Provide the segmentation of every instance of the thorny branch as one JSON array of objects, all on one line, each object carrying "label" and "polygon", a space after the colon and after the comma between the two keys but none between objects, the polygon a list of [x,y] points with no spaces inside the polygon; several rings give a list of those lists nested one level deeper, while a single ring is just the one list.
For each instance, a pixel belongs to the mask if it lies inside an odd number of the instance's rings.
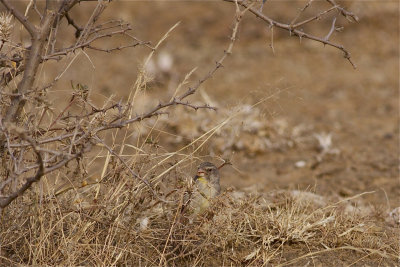
[{"label": "thorny branch", "polygon": [[[90,121],[109,110],[120,106],[115,104],[103,109],[97,109],[82,97],[79,99],[93,110],[82,116],[67,115],[61,118],[62,112],[46,130],[40,127],[41,118],[37,124],[37,114],[26,112],[26,117],[21,116],[28,100],[41,105],[50,106],[44,101],[45,92],[55,84],[59,77],[43,88],[33,87],[39,65],[51,59],[59,60],[76,50],[85,48],[108,52],[149,44],[148,42],[142,42],[128,34],[131,29],[130,25],[122,21],[113,20],[96,24],[106,5],[105,1],[99,1],[85,27],[78,26],[68,12],[81,0],[50,1],[46,3],[44,13],[40,13],[35,3],[26,10],[33,10],[40,15],[40,22],[36,24],[14,7],[14,3],[7,0],[0,0],[4,7],[20,22],[31,37],[31,44],[25,48],[21,43],[15,43],[7,38],[2,40],[1,49],[7,47],[8,51],[2,54],[0,60],[1,66],[11,66],[3,71],[0,83],[1,105],[4,117],[0,117],[2,129],[0,133],[0,151],[2,156],[9,157],[10,161],[4,160],[0,170],[1,193],[0,208],[7,206],[17,197],[22,194],[44,175],[63,167],[73,159],[81,158],[90,146],[91,130],[78,123],[70,124],[70,120],[80,121],[85,120],[91,128]],[[77,40],[75,44],[69,47],[57,47],[57,34],[63,17],[77,30]],[[132,44],[126,44],[109,48],[96,47],[91,44],[116,35],[126,36],[128,40],[133,40]],[[24,125],[28,127],[23,134],[24,138],[20,135],[6,134],[11,129],[22,123],[24,118]],[[23,77],[12,92],[7,92],[6,86],[19,75]],[[60,120],[69,122],[67,127],[59,127],[59,129],[53,129],[52,125]],[[38,161],[35,165],[26,166],[32,160],[30,151],[34,152]],[[23,145],[17,148],[10,147],[10,142],[14,141]],[[36,169],[35,175],[28,177],[20,176]],[[53,136],[45,142],[40,142],[40,137]],[[63,149],[64,141],[73,143],[68,145],[69,149]],[[9,186],[10,182],[17,185],[16,191]],[[45,144],[53,149],[39,147]],[[24,183],[19,185],[21,179],[25,179]],[[4,190],[9,191],[6,195]],[[75,144],[74,140],[79,140]],[[7,42],[8,46],[3,45]]]},{"label": "thorny branch", "polygon": [[77,38],[79,38],[80,35],[83,30],[83,28],[77,25],[74,20],[70,17],[69,13],[67,13],[66,12],[65,17],[67,20],[69,25],[71,25],[76,29],[75,36]]},{"label": "thorny branch", "polygon": [[227,57],[232,54],[232,50],[237,37],[237,34],[240,22],[243,17],[245,13],[248,9],[252,8],[252,5],[247,6],[245,10],[241,11],[240,10],[238,4],[234,1],[236,5],[236,13],[235,22],[230,39],[230,42],[228,48],[224,51],[224,55],[222,56],[220,60],[217,61],[215,67],[205,76],[200,80],[192,87],[189,88],[185,93],[178,97],[179,101],[185,98],[190,95],[194,94],[197,89],[207,80],[212,77],[215,72],[224,65],[222,65],[223,62],[226,58]]},{"label": "thorny branch", "polygon": [[[26,179],[26,181],[19,189],[8,196],[6,197],[0,197],[0,208],[3,208],[10,204],[11,202],[19,196],[23,194],[27,189],[29,189],[34,182],[38,182],[40,179],[45,173],[45,169],[41,153],[38,150],[37,146],[34,140],[23,133],[19,135],[22,137],[20,138],[27,140],[30,144],[31,145],[34,152],[36,154],[39,167],[38,168],[35,175],[31,177]],[[1,191],[4,188],[0,188]]]},{"label": "thorny branch", "polygon": [[[332,7],[297,23],[302,12],[310,6],[314,0],[310,0],[290,24],[280,23],[270,18],[254,7],[255,3],[242,0],[223,0],[236,4],[236,13],[228,46],[221,57],[207,73],[180,95],[176,95],[140,114],[132,115],[133,104],[129,103],[113,102],[97,107],[88,100],[89,88],[79,85],[75,86],[69,102],[62,111],[58,108],[53,111],[54,106],[46,101],[46,91],[51,89],[60,78],[60,74],[45,86],[33,86],[39,65],[49,60],[61,60],[77,50],[89,49],[107,52],[143,45],[154,53],[157,47],[151,47],[149,42],[142,41],[131,34],[130,24],[117,20],[98,22],[106,4],[100,0],[84,27],[79,26],[68,12],[80,1],[76,0],[57,1],[46,7],[45,11],[41,13],[34,4],[33,10],[40,14],[40,23],[35,25],[26,17],[12,6],[10,0],[0,0],[4,5],[24,27],[32,37],[32,44],[28,47],[16,44],[0,61],[4,65],[11,63],[12,68],[3,74],[0,83],[0,94],[3,98],[1,103],[2,113],[6,117],[0,117],[0,151],[4,159],[0,168],[0,209],[6,207],[44,176],[62,168],[74,160],[80,162],[91,149],[93,144],[101,143],[111,154],[121,162],[131,175],[146,186],[158,201],[164,201],[153,188],[151,183],[143,178],[130,167],[99,135],[110,130],[124,128],[131,124],[139,122],[168,113],[168,107],[183,106],[193,110],[204,109],[216,110],[216,108],[208,105],[195,105],[187,99],[192,95],[223,66],[225,59],[231,55],[238,33],[239,26],[245,13],[249,11],[267,23],[273,32],[274,27],[283,29],[298,37],[311,39],[336,48],[344,52],[346,58],[355,66],[350,59],[350,53],[342,46],[329,41],[335,29],[336,17],[333,21],[329,32],[324,38],[314,36],[297,29],[301,26],[316,20],[335,10],[350,20],[357,21],[357,16],[339,6],[332,0],[326,0]],[[57,36],[63,17],[75,30],[75,43],[64,47],[57,43]],[[100,47],[97,41],[117,35],[127,37],[131,43],[107,48]],[[23,77],[14,90],[5,88],[18,75]],[[73,111],[72,105],[78,106],[80,111]],[[49,116],[50,111],[57,115]],[[43,111],[36,115],[38,109]],[[273,38],[270,43],[273,49]]]},{"label": "thorny branch", "polygon": [[[356,65],[351,59],[350,52],[341,45],[331,42],[327,39],[319,37],[306,33],[301,30],[295,29],[298,27],[305,24],[318,19],[322,16],[328,13],[333,10],[337,10],[344,16],[348,19],[352,19],[354,21],[358,21],[358,17],[351,12],[347,11],[343,8],[336,4],[336,2],[332,0],[327,0],[333,7],[314,16],[301,22],[294,24],[295,25],[290,24],[282,23],[272,19],[255,8],[251,7],[251,4],[244,0],[238,0],[237,3],[242,6],[248,8],[250,12],[254,14],[257,17],[263,20],[268,23],[268,24],[288,31],[295,36],[312,40],[319,42],[325,45],[331,46],[340,50],[344,53],[344,57],[350,62],[354,69],[356,69]],[[228,2],[236,2],[236,0],[222,0]]]}]

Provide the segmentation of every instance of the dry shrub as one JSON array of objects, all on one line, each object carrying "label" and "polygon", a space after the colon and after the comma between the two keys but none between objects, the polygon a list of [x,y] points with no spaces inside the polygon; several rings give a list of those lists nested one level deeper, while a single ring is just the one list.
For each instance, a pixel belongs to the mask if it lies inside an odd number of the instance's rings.
[{"label": "dry shrub", "polygon": [[[345,212],[340,207],[345,201],[322,206],[311,199],[295,197],[291,192],[282,191],[265,195],[237,192],[228,189],[214,201],[207,212],[190,222],[188,213],[182,212],[182,197],[188,186],[183,168],[168,176],[164,181],[170,188],[157,188],[157,197],[141,182],[134,179],[110,163],[110,169],[114,169],[113,174],[99,184],[83,185],[63,191],[43,194],[38,190],[30,192],[12,203],[11,207],[3,211],[0,236],[2,264],[55,265],[179,265],[264,265],[268,263],[276,265],[296,264],[296,262],[318,255],[322,256],[338,250],[349,250],[357,253],[352,256],[354,260],[364,257],[372,256],[389,265],[394,265],[399,249],[394,229],[390,230],[379,227],[371,216]],[[156,162],[150,161],[139,172],[145,174],[149,167]],[[303,252],[293,255],[289,253],[296,248],[301,248]]]}]

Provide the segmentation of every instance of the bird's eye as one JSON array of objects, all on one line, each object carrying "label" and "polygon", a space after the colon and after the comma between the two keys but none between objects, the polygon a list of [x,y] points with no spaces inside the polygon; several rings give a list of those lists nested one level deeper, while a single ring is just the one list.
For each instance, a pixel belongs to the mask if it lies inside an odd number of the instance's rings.
[{"label": "bird's eye", "polygon": [[213,170],[212,169],[211,167],[207,167],[209,168],[205,168],[207,169],[205,170],[209,172]]}]

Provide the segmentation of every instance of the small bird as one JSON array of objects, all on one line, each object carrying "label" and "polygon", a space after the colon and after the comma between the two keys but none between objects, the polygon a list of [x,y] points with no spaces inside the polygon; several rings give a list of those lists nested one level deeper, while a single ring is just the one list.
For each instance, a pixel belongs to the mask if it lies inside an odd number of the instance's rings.
[{"label": "small bird", "polygon": [[220,183],[220,178],[218,168],[213,164],[209,162],[202,162],[198,167],[197,173],[193,180],[195,184],[195,187],[192,193],[191,199],[189,204],[192,210],[194,215],[200,214],[204,212],[210,205],[210,200],[215,197],[219,195],[221,190]]}]

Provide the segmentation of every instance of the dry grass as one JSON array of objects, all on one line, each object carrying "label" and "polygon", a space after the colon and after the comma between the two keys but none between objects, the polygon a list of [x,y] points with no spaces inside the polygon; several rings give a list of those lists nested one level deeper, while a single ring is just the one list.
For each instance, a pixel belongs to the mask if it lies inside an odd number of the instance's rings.
[{"label": "dry grass", "polygon": [[[312,198],[295,198],[289,191],[266,195],[238,193],[228,189],[216,200],[208,212],[190,223],[186,214],[181,212],[182,197],[187,185],[181,167],[162,182],[175,190],[165,189],[166,195],[159,185],[157,192],[164,201],[155,198],[151,192],[139,180],[134,180],[122,169],[110,161],[108,176],[99,183],[72,188],[57,194],[56,192],[41,194],[39,190],[32,191],[19,199],[3,212],[1,227],[1,264],[58,265],[198,265],[263,265],[267,263],[278,265],[299,264],[307,260],[344,250],[355,252],[352,257],[353,261],[367,257],[381,261],[386,265],[395,265],[399,249],[395,229],[390,230],[379,227],[375,219],[369,215],[351,214],[345,212],[341,207],[347,200],[322,206],[315,203]],[[140,172],[144,173],[154,164],[154,160],[144,164]],[[301,252],[293,254],[293,250],[301,248]],[[156,177],[156,172],[151,176]]]},{"label": "dry grass", "polygon": [[[193,221],[182,210],[183,195],[188,189],[192,168],[200,158],[196,156],[209,140],[233,140],[236,144],[243,140],[266,140],[274,138],[271,143],[286,145],[297,138],[298,130],[288,129],[277,122],[262,120],[262,112],[255,106],[243,106],[234,111],[224,110],[202,118],[203,124],[187,130],[194,136],[185,135],[183,127],[191,126],[176,112],[166,127],[171,131],[176,130],[174,138],[187,139],[183,147],[173,152],[165,152],[155,140],[160,133],[156,130],[162,119],[148,120],[141,130],[136,125],[123,130],[117,130],[97,145],[103,150],[94,151],[80,162],[74,162],[47,176],[30,191],[19,198],[2,212],[0,230],[0,264],[5,265],[15,264],[38,265],[149,265],[182,266],[209,265],[220,266],[231,265],[262,266],[268,263],[279,266],[323,262],[324,256],[341,257],[348,264],[361,262],[366,259],[387,265],[395,265],[398,258],[399,244],[397,238],[398,228],[381,227],[375,217],[370,214],[357,212],[349,213],[345,206],[348,200],[331,203],[314,199],[312,194],[302,194],[302,199],[290,192],[263,194],[238,192],[230,188],[214,201],[209,211]],[[144,73],[139,78],[129,99],[133,103],[142,97],[147,80]],[[203,116],[201,112],[191,115],[179,113],[189,121],[194,121],[194,116]],[[147,181],[147,185],[132,175],[132,170]],[[96,176],[88,177],[89,169],[97,169]],[[341,251],[351,251],[351,257],[342,256]],[[246,119],[246,129],[254,129],[244,133],[242,123]],[[252,145],[244,145],[244,150],[251,153]],[[229,146],[219,150],[239,149]]]}]

